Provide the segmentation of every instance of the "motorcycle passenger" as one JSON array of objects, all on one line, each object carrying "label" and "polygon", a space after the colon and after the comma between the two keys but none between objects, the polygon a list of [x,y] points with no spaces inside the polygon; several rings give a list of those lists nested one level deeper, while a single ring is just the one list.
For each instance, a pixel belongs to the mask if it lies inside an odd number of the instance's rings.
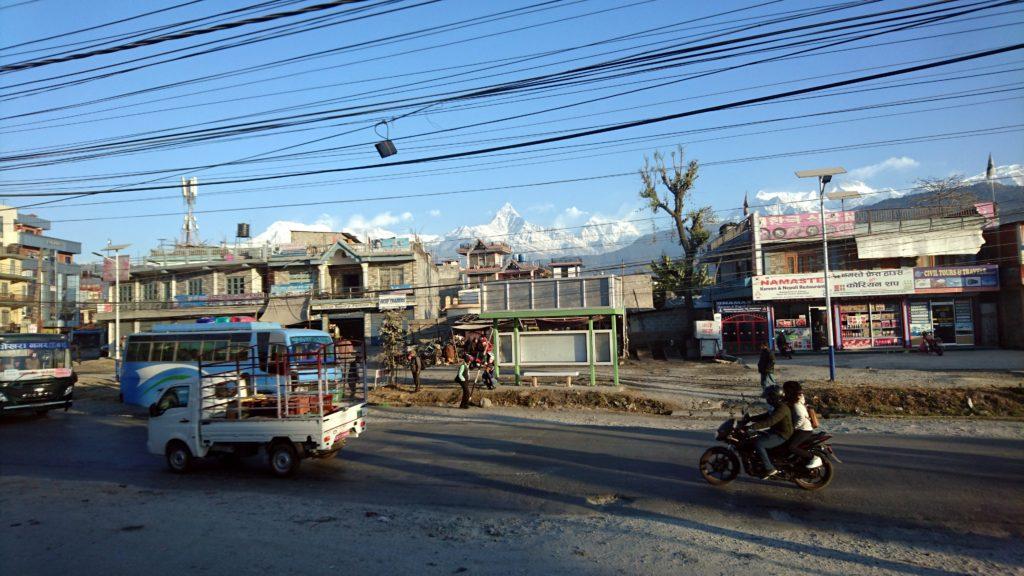
[{"label": "motorcycle passenger", "polygon": [[785,403],[781,389],[776,385],[770,385],[765,388],[763,396],[772,408],[769,412],[750,418],[748,422],[753,429],[768,429],[758,434],[755,445],[765,468],[764,479],[779,473],[770,460],[767,450],[785,444],[793,434],[793,424],[789,406]]},{"label": "motorcycle passenger", "polygon": [[783,394],[791,412],[794,431],[789,441],[789,450],[795,454],[810,461],[805,468],[812,469],[822,466],[821,458],[799,447],[801,443],[811,436],[814,428],[807,410],[801,384],[797,381],[786,381],[783,385]]}]

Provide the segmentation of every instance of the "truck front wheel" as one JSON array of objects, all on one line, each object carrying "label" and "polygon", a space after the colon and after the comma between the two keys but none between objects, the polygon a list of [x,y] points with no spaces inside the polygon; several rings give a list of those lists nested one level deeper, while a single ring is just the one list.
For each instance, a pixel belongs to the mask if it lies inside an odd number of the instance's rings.
[{"label": "truck front wheel", "polygon": [[192,464],[193,457],[188,447],[181,441],[175,440],[168,443],[165,453],[167,464],[171,471],[180,474],[188,472]]},{"label": "truck front wheel", "polygon": [[296,473],[300,465],[301,461],[299,454],[293,443],[289,442],[276,442],[270,446],[269,455],[271,469],[275,476],[283,478],[292,476]]}]

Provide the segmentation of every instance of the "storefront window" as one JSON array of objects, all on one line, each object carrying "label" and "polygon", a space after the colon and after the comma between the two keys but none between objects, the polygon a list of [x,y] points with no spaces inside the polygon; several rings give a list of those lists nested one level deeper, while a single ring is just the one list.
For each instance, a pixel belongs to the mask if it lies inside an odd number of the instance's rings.
[{"label": "storefront window", "polygon": [[932,331],[936,337],[946,344],[974,344],[973,303],[968,299],[938,299],[927,301],[915,301],[910,303],[910,317],[911,345],[920,345],[922,332]]},{"label": "storefront window", "polygon": [[845,304],[840,305],[840,329],[843,349],[851,349],[877,347],[890,347],[902,345],[902,324],[900,306],[895,302],[881,303]]}]

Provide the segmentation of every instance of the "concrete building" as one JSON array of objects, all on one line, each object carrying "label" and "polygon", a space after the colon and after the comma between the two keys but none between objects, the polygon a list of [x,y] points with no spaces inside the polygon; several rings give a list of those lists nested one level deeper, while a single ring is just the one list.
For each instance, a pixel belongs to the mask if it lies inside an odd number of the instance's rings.
[{"label": "concrete building", "polygon": [[467,287],[477,287],[484,282],[498,280],[507,262],[507,258],[512,252],[511,247],[503,242],[493,242],[487,243],[478,239],[471,243],[463,244],[457,249],[458,254],[465,256],[465,264],[462,271],[463,285]]},{"label": "concrete building", "polygon": [[22,256],[21,271],[26,276],[31,276],[36,281],[24,284],[26,291],[26,300],[21,324],[24,330],[37,330],[41,332],[61,332],[80,326],[81,320],[78,309],[80,267],[74,261],[74,256],[81,253],[81,243],[58,238],[43,233],[51,228],[51,222],[32,214],[16,214],[13,227],[17,235],[18,253]]},{"label": "concrete building", "polygon": [[[146,330],[156,323],[191,322],[206,316],[250,316],[287,325],[329,329],[333,325],[340,336],[357,340],[374,340],[384,309],[404,309],[409,319],[436,318],[440,307],[438,271],[419,243],[400,238],[379,240],[366,244],[348,235],[341,235],[331,243],[321,246],[322,236],[297,236],[304,241],[276,247],[264,258],[259,250],[224,251],[218,258],[215,254],[205,255],[202,261],[159,265],[148,259],[131,267],[129,280],[120,284],[122,335]],[[114,321],[113,304],[100,305],[96,320],[108,326]]]},{"label": "concrete building", "polygon": [[15,332],[28,331],[31,322],[26,320],[25,311],[28,306],[35,279],[30,273],[23,270],[22,263],[26,256],[22,255],[19,240],[19,234],[16,228],[17,212],[14,208],[0,205],[0,332]]},{"label": "concrete building", "polygon": [[700,264],[706,266],[715,283],[703,292],[700,302],[721,315],[724,350],[732,354],[756,352],[761,343],[771,342],[781,330],[795,350],[818,350],[828,345],[827,318],[831,314],[834,341],[840,350],[909,348],[920,343],[923,331],[933,332],[948,346],[998,346],[1000,322],[1019,325],[1020,317],[1001,319],[998,312],[999,266],[988,261],[982,247],[995,241],[997,223],[991,203],[960,206],[937,206],[882,210],[863,210],[825,213],[829,239],[829,283],[833,303],[831,311],[824,306],[824,281],[820,218],[818,212],[777,216],[752,215],[724,229],[700,256]]}]

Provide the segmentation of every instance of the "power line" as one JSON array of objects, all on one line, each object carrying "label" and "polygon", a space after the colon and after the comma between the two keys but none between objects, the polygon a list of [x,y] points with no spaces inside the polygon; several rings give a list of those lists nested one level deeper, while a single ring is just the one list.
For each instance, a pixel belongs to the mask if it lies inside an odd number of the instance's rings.
[{"label": "power line", "polygon": [[325,3],[307,6],[299,9],[258,16],[199,29],[162,35],[102,49],[48,58],[43,58],[4,65],[0,65],[0,72],[8,72],[40,67],[68,61],[77,60],[134,49],[170,41],[198,36],[249,25],[256,24],[313,12],[331,9],[344,5],[365,0],[333,0]]},{"label": "power line", "polygon": [[[1024,44],[1015,44],[958,57],[875,74],[798,89],[661,116],[617,124],[611,126],[505,145],[394,162],[332,169],[327,169],[253,178],[216,181],[205,185],[218,185],[294,177],[300,175],[324,174],[421,163],[458,158],[564,141],[623,130],[718,111],[812,93],[949,65],[962,62],[966,62],[1023,49]],[[8,196],[28,197],[47,196],[68,196],[70,192],[46,193],[8,194]],[[167,189],[167,186],[125,188],[121,191],[139,191]],[[100,190],[80,193],[90,195],[108,193]]]}]

